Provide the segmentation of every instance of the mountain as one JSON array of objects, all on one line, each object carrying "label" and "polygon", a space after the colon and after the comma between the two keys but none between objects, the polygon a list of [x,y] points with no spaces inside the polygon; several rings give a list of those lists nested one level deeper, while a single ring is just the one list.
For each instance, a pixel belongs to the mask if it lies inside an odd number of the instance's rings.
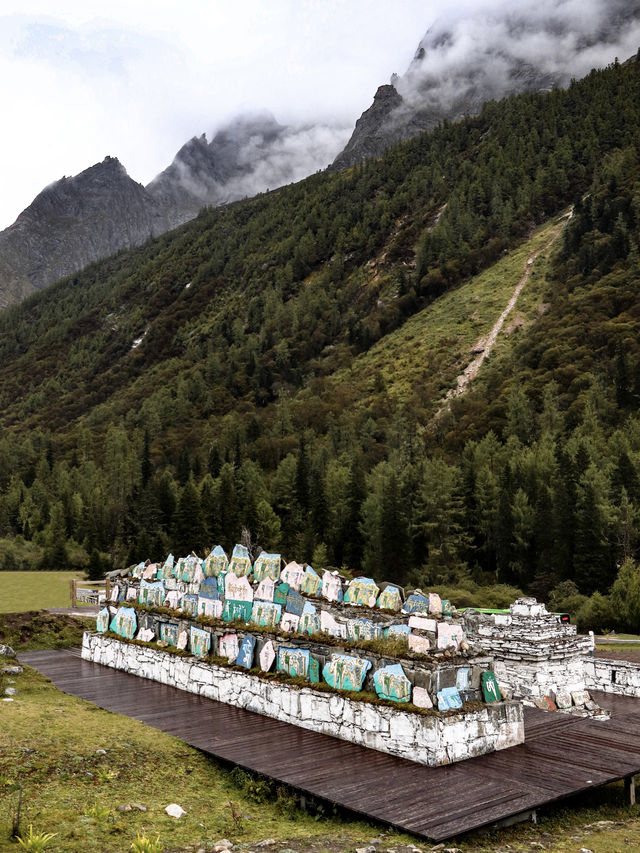
[{"label": "mountain", "polygon": [[65,548],[81,565],[97,549],[119,564],[233,543],[247,526],[255,543],[318,566],[344,567],[425,589],[437,583],[506,582],[545,597],[558,586],[607,619],[603,599],[622,563],[640,550],[640,148],[640,72],[637,64],[614,64],[562,89],[488,102],[478,114],[400,143],[357,169],[319,174],[267,194],[204,211],[195,219],[137,248],[100,261],[0,313],[0,545],[18,561],[29,551],[41,566],[55,566]]},{"label": "mountain", "polygon": [[195,217],[203,207],[226,203],[298,180],[327,165],[347,136],[343,129],[324,125],[289,127],[278,124],[269,113],[237,118],[218,131],[209,143],[204,134],[189,141],[179,151],[170,166],[144,187],[131,179],[117,159],[110,157],[73,177],[65,177],[44,189],[19,216],[14,224],[0,233],[0,308],[16,302],[62,277],[73,274],[91,262],[123,249],[134,247]]},{"label": "mountain", "polygon": [[410,66],[403,76],[393,75],[391,84],[378,87],[372,106],[358,120],[349,142],[332,164],[333,169],[344,169],[371,157],[379,157],[387,147],[433,128],[443,121],[453,121],[478,113],[485,102],[523,91],[547,91],[556,86],[566,86],[572,77],[581,77],[606,57],[609,62],[618,50],[625,57],[640,45],[640,3],[618,0],[610,3],[592,0],[584,17],[577,18],[571,4],[545,1],[514,10],[480,4],[435,23],[420,42]]},{"label": "mountain", "polygon": [[143,187],[131,179],[117,159],[108,156],[103,162],[93,166],[74,177],[65,177],[44,189],[20,215],[14,224],[0,233],[0,307],[19,301],[35,290],[45,287],[53,281],[73,273],[91,262],[127,247],[138,245],[161,230],[158,213]]}]

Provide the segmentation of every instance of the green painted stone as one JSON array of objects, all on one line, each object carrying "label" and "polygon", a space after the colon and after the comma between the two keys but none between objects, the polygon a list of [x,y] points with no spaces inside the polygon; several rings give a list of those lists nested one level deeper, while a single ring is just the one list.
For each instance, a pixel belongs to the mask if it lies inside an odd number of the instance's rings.
[{"label": "green painted stone", "polygon": [[484,700],[485,702],[490,703],[502,701],[502,697],[499,688],[495,675],[491,670],[486,672],[482,673],[482,688]]}]

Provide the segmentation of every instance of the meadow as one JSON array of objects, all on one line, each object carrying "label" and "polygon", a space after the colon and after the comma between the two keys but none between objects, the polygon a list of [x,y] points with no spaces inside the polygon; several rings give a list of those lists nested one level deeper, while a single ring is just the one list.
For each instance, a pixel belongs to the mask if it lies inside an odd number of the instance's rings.
[{"label": "meadow", "polygon": [[39,610],[47,608],[70,607],[70,580],[74,578],[82,579],[82,572],[76,571],[43,571],[41,572],[0,572],[0,613],[22,612],[32,610]]}]

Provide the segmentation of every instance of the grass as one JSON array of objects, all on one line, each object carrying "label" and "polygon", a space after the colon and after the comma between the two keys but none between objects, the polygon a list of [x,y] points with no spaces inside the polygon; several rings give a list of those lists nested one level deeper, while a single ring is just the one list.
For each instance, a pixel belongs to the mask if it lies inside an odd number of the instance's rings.
[{"label": "grass", "polygon": [[51,608],[68,607],[71,605],[69,583],[72,578],[82,579],[83,575],[81,571],[62,571],[24,572],[0,572],[0,613],[12,613]]},{"label": "grass", "polygon": [[[382,382],[389,397],[404,401],[417,392],[423,403],[428,400],[433,407],[443,400],[446,391],[455,385],[456,377],[473,358],[471,351],[478,340],[489,332],[509,300],[525,269],[527,257],[547,244],[558,225],[556,219],[539,228],[525,244],[481,274],[439,298],[434,303],[410,318],[398,329],[385,337],[357,359],[349,369],[338,371],[331,381],[342,385],[347,379],[352,389],[357,389],[360,403],[373,403]],[[545,274],[552,249],[541,252],[535,263],[530,279],[522,292],[497,341],[494,354],[508,346],[514,322],[525,324],[531,322],[541,310],[545,288]]]},{"label": "grass", "polygon": [[0,643],[11,646],[15,650],[35,650],[51,648],[61,648],[81,645],[83,629],[91,629],[95,628],[95,619],[75,619],[69,616],[44,612],[31,611],[26,613],[0,614]]},{"label": "grass", "polygon": [[[223,836],[247,849],[269,837],[282,845],[304,853],[341,853],[368,845],[373,838],[384,836],[381,851],[416,843],[421,850],[429,850],[429,843],[341,814],[309,814],[299,809],[293,792],[239,770],[230,770],[184,743],[137,721],[104,711],[57,690],[47,679],[28,668],[14,679],[18,692],[13,703],[0,704],[0,853],[18,849],[8,837],[11,813],[18,796],[11,791],[17,784],[23,788],[22,834],[32,825],[34,833],[56,832],[48,849],[62,853],[125,853],[138,836],[160,837],[164,850],[209,849]],[[576,853],[582,846],[597,853],[614,853],[640,849],[640,810],[624,806],[622,784],[596,789],[566,805],[540,810],[539,822],[450,841],[446,847],[458,847],[465,853],[494,853],[509,850],[518,853],[542,845],[546,850]],[[174,801],[187,811],[179,821],[167,816],[163,809]],[[118,806],[132,806],[130,810],[119,811]]]}]

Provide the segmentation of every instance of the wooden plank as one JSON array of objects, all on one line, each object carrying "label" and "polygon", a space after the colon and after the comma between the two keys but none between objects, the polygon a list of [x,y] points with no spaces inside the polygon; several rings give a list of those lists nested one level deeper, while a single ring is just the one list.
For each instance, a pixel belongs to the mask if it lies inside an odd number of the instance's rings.
[{"label": "wooden plank", "polygon": [[[441,841],[467,831],[492,824],[584,790],[618,779],[630,779],[640,771],[640,700],[616,696],[611,704],[613,719],[607,723],[532,709],[525,709],[525,743],[520,746],[443,767],[432,768],[343,741],[80,659],[77,651],[57,650],[22,654],[19,659],[46,674],[62,690],[165,731],[210,754],[361,814],[435,841]],[[600,693],[595,699],[603,706],[609,697]]]}]

